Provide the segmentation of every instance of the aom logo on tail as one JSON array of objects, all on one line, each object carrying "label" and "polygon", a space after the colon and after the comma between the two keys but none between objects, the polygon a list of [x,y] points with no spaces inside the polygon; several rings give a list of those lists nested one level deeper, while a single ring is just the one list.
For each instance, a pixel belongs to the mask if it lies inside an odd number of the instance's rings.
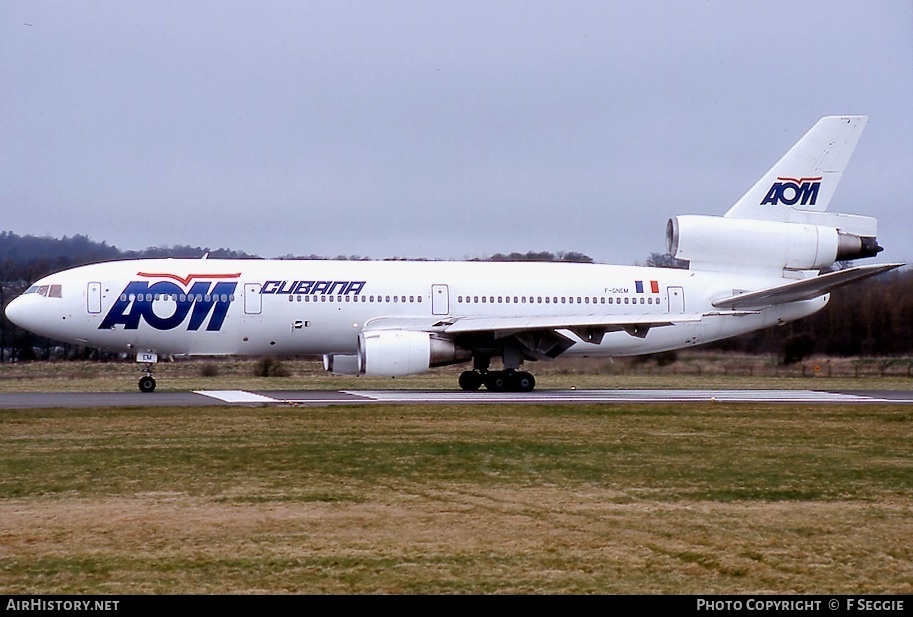
[{"label": "aom logo on tail", "polygon": [[797,178],[777,177],[778,182],[774,182],[761,204],[762,205],[785,205],[790,206],[800,203],[800,205],[815,205],[822,176]]},{"label": "aom logo on tail", "polygon": [[186,329],[190,331],[198,331],[209,317],[205,331],[220,331],[230,305],[233,300],[237,282],[218,281],[221,279],[238,279],[241,273],[229,274],[193,274],[183,277],[168,273],[148,273],[138,272],[137,277],[168,279],[151,283],[147,281],[130,281],[103,320],[98,329],[110,329],[122,324],[127,331],[137,329],[141,320],[156,330],[173,330],[188,321]]}]

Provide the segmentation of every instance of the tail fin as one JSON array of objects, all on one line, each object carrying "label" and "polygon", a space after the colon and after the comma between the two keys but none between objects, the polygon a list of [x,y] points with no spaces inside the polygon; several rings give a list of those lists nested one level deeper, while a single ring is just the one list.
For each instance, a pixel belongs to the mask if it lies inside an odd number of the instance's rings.
[{"label": "tail fin", "polygon": [[883,250],[877,243],[877,220],[873,217],[827,212],[827,208],[867,121],[866,116],[832,116],[822,118],[722,217],[686,215],[673,217],[667,225],[667,241],[670,254],[676,258],[690,261],[690,268],[717,271],[757,271],[773,275],[794,272],[813,274],[837,261],[873,257]]},{"label": "tail fin", "polygon": [[846,215],[832,215],[824,214],[867,122],[867,116],[830,116],[822,118],[747,192],[723,216],[730,218],[831,225],[859,235],[875,236],[875,219]]}]

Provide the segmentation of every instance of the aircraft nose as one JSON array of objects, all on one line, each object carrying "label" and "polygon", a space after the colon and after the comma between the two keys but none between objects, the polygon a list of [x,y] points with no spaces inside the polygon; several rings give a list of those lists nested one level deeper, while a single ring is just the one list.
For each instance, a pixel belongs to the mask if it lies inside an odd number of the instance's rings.
[{"label": "aircraft nose", "polygon": [[31,320],[29,316],[31,312],[24,298],[20,296],[12,300],[7,306],[5,312],[6,317],[14,324],[26,330],[30,330]]}]

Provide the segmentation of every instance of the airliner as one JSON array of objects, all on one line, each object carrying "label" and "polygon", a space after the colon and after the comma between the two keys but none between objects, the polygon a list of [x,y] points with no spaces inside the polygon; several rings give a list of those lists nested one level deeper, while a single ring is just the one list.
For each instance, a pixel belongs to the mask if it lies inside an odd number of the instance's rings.
[{"label": "airliner", "polygon": [[687,348],[799,319],[824,308],[833,290],[904,265],[895,262],[833,269],[834,263],[874,257],[882,250],[876,239],[876,218],[827,212],[827,207],[868,119],[864,116],[830,116],[822,118],[722,216],[684,215],[671,217],[665,228],[669,254],[688,263],[687,269],[573,263],[511,262],[158,259],[123,260],[78,267],[44,277],[9,304],[6,313],[10,321],[37,334],[75,344],[134,354],[144,371],[138,387],[146,393],[156,389],[153,368],[159,358],[180,355],[322,355],[328,372],[349,375],[404,376],[451,364],[472,363],[458,378],[461,389],[530,392],[536,380],[522,365],[564,356],[628,356]]}]

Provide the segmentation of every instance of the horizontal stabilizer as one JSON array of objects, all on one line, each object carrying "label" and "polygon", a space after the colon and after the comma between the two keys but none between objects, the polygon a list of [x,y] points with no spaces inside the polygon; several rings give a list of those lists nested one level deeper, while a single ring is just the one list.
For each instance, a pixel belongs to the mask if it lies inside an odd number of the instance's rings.
[{"label": "horizontal stabilizer", "polygon": [[815,298],[838,288],[888,271],[904,265],[900,263],[878,264],[862,266],[833,272],[807,279],[794,281],[766,289],[736,295],[712,302],[713,306],[722,309],[758,309],[781,304]]}]

